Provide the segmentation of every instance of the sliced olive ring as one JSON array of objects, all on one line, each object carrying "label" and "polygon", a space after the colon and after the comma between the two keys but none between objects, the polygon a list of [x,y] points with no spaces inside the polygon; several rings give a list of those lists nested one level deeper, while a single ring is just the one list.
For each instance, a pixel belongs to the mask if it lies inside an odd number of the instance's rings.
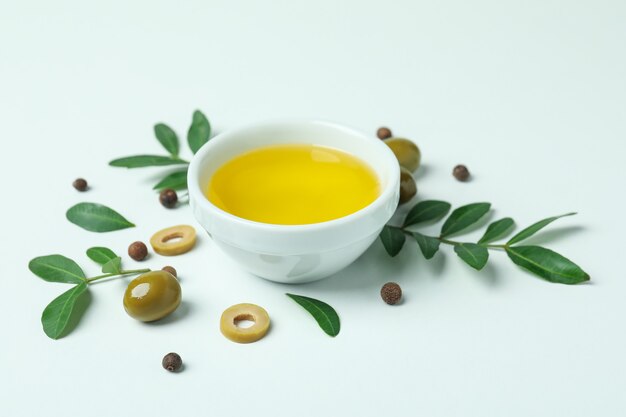
[{"label": "sliced olive ring", "polygon": [[[223,312],[220,322],[220,330],[225,337],[234,342],[241,343],[250,343],[258,341],[266,335],[270,325],[270,319],[267,311],[258,305],[246,303],[242,303],[231,306]],[[237,323],[245,320],[255,322],[252,326],[245,328],[239,327]]]},{"label": "sliced olive ring", "polygon": [[[159,231],[152,236],[150,240],[150,244],[155,252],[161,255],[170,256],[180,255],[189,251],[193,248],[196,242],[196,231],[192,226],[186,225],[179,225],[168,228]],[[175,241],[171,241],[175,239],[180,239]]]}]

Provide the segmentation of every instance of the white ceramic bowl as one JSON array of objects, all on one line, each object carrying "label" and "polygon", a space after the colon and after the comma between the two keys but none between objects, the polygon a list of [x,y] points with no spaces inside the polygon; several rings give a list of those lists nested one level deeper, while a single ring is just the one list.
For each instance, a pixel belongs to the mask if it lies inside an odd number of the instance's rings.
[{"label": "white ceramic bowl", "polygon": [[[192,159],[188,173],[188,185],[190,202],[194,215],[220,248],[252,274],[274,281],[288,283],[303,283],[323,278],[333,274],[350,264],[364,252],[377,237],[385,223],[391,218],[397,206],[399,198],[399,165],[393,153],[382,141],[337,124],[319,121],[285,121],[259,124],[217,135],[201,148]],[[211,203],[204,194],[212,175],[222,164],[243,153],[263,146],[296,143],[314,144],[333,147],[355,155],[369,164],[378,175],[381,185],[381,193],[377,199],[363,209],[344,217],[325,222],[303,225],[279,225],[262,223],[244,219],[225,212]]]}]

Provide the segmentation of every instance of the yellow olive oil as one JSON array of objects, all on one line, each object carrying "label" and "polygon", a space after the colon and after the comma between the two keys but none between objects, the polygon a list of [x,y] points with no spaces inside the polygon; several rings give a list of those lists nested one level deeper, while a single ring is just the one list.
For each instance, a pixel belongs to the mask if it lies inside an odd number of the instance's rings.
[{"label": "yellow olive oil", "polygon": [[210,179],[206,194],[210,202],[225,211],[241,218],[264,223],[288,225],[312,224],[336,219],[353,213],[367,206],[379,196],[381,187],[378,178],[371,167],[355,156],[333,148],[315,145],[301,144],[275,145],[253,150],[238,156],[219,167]]}]

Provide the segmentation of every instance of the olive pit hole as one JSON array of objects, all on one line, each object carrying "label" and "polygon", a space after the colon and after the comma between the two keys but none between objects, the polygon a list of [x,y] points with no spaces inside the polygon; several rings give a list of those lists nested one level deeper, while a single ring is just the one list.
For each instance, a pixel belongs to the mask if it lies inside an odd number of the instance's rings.
[{"label": "olive pit hole", "polygon": [[239,328],[243,328],[244,329],[252,327],[256,322],[255,318],[253,315],[249,314],[240,314],[235,317],[233,321],[235,326]]},{"label": "olive pit hole", "polygon": [[181,241],[184,237],[182,233],[172,233],[172,234],[164,236],[161,240],[162,243],[169,243],[167,244],[175,243]]}]

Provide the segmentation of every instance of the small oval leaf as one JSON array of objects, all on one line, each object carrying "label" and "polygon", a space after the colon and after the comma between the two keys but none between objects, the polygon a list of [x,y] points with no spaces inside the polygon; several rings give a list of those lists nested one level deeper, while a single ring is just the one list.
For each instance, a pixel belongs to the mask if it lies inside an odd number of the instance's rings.
[{"label": "small oval leaf", "polygon": [[183,170],[174,172],[166,176],[158,183],[152,188],[156,190],[160,190],[168,188],[172,189],[177,190],[187,189],[187,169]]},{"label": "small oval leaf", "polygon": [[77,300],[87,289],[87,284],[82,282],[53,300],[43,311],[41,319],[43,329],[47,336],[53,339],[58,339],[62,334],[68,323]]},{"label": "small oval leaf", "polygon": [[438,220],[447,214],[451,207],[450,203],[434,200],[429,200],[420,202],[410,209],[406,217],[404,223],[404,227],[430,221]]},{"label": "small oval leaf", "polygon": [[187,164],[185,161],[168,156],[152,155],[135,155],[116,159],[109,162],[110,167],[111,166],[117,167],[134,168],[174,165]]},{"label": "small oval leaf", "polygon": [[48,282],[73,283],[80,283],[85,281],[85,274],[76,262],[62,255],[55,254],[35,258],[30,261],[28,266],[31,272]]},{"label": "small oval leaf", "polygon": [[166,150],[173,156],[178,156],[179,150],[179,142],[178,138],[176,134],[170,127],[163,123],[159,123],[154,126],[154,132],[157,139]]},{"label": "small oval leaf", "polygon": [[512,261],[519,266],[542,278],[554,283],[571,284],[581,283],[590,279],[589,275],[573,262],[559,254],[549,249],[537,246],[515,246],[506,249],[507,254]]},{"label": "small oval leaf", "polygon": [[482,245],[490,243],[503,237],[507,235],[511,231],[514,226],[514,219],[507,217],[494,222],[489,225],[485,233],[478,243]]},{"label": "small oval leaf", "polygon": [[444,224],[441,230],[441,236],[445,237],[459,232],[470,226],[480,220],[490,210],[491,204],[482,202],[484,203],[474,203],[460,207],[453,211]]},{"label": "small oval leaf", "polygon": [[118,256],[110,249],[105,247],[92,247],[87,250],[86,253],[89,258],[98,264],[103,265]]},{"label": "small oval leaf", "polygon": [[391,257],[395,257],[400,251],[404,245],[406,237],[402,230],[397,228],[388,226],[384,226],[380,234],[380,238],[387,252]]},{"label": "small oval leaf", "polygon": [[76,205],[67,210],[66,216],[69,221],[86,230],[96,232],[105,232],[119,230],[136,226],[118,213],[110,208],[100,204],[84,202]]},{"label": "small oval leaf", "polygon": [[432,258],[438,251],[441,243],[439,239],[421,234],[416,232],[411,232],[411,234],[417,242],[423,255],[427,260]]},{"label": "small oval leaf", "polygon": [[482,246],[472,243],[461,243],[454,246],[454,250],[457,255],[466,263],[476,270],[481,270],[487,263],[489,256],[488,249]]},{"label": "small oval leaf", "polygon": [[286,295],[292,299],[312,315],[324,332],[330,336],[334,337],[338,335],[340,331],[340,320],[338,315],[334,309],[329,305],[319,300],[303,296],[287,293]]},{"label": "small oval leaf", "polygon": [[211,131],[211,127],[209,122],[205,115],[197,109],[193,114],[192,123],[188,131],[187,140],[188,138],[188,145],[194,154],[210,139]]},{"label": "small oval leaf", "polygon": [[112,273],[113,274],[119,274],[121,271],[121,257],[118,256],[110,260],[102,266],[102,272],[106,274]]},{"label": "small oval leaf", "polygon": [[572,216],[578,213],[573,212],[562,215],[547,218],[540,221],[524,229],[510,239],[507,243],[507,245],[512,245],[526,239],[530,237],[554,221],[563,217]]}]

